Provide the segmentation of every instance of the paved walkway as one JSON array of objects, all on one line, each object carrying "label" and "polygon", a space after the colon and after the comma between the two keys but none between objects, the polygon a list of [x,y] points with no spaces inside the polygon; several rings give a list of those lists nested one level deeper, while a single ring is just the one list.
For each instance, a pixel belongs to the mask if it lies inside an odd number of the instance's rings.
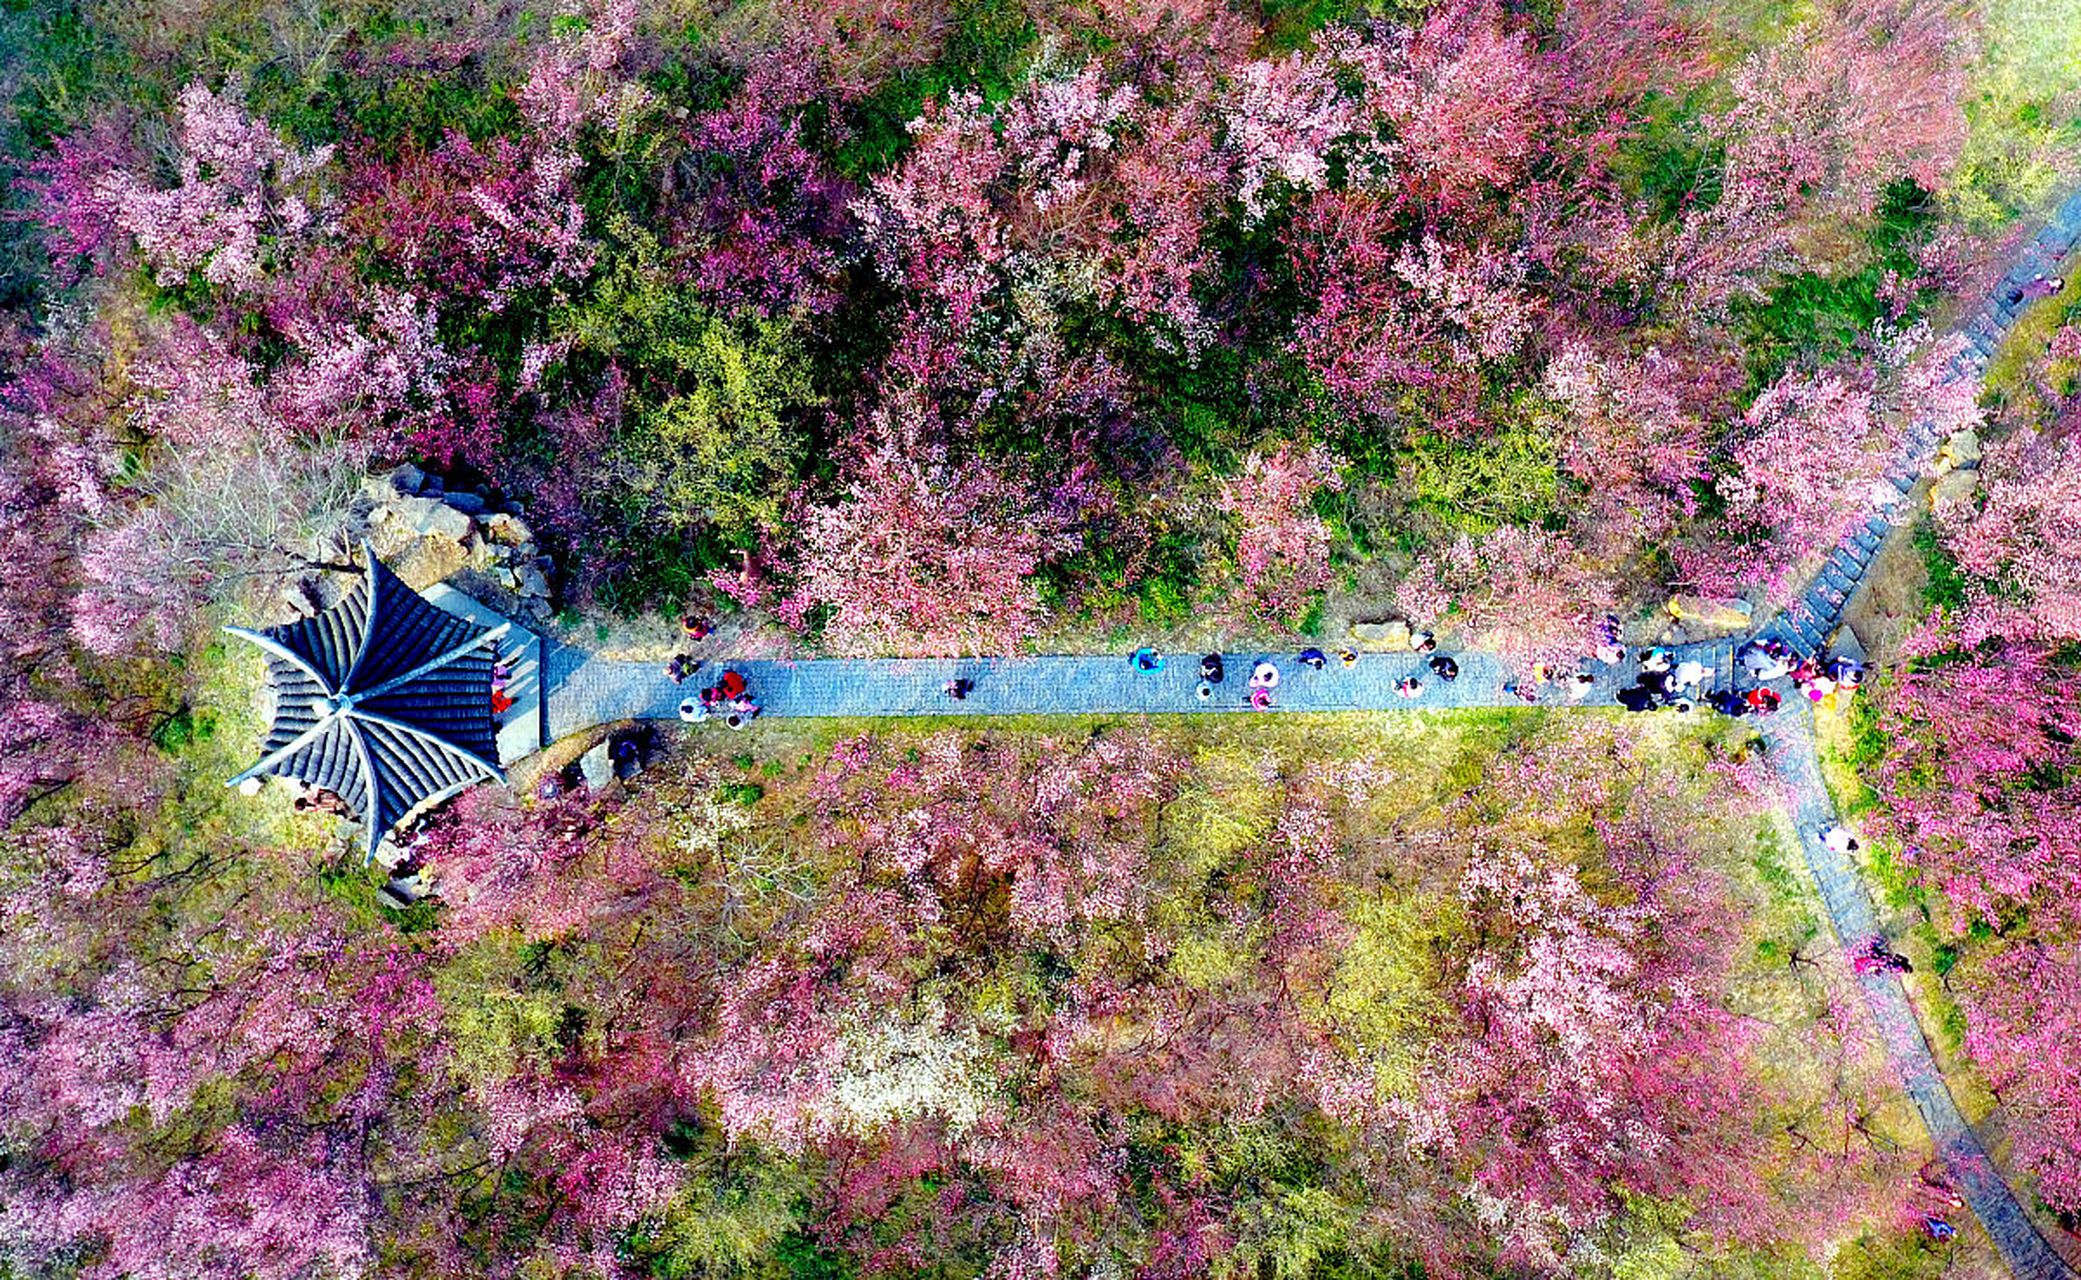
[{"label": "paved walkway", "polygon": [[[1918,1110],[1953,1183],[1988,1232],[2016,1280],[2061,1280],[2073,1274],[2036,1229],[1960,1112],[1937,1067],[1901,980],[1892,973],[1859,974],[1857,980],[1886,1053]],[[1766,735],[1773,762],[1786,783],[1800,843],[1837,935],[1847,953],[1881,932],[1872,902],[1849,857],[1824,845],[1815,835],[1837,820],[1835,810],[1820,774],[1813,735],[1807,717],[1775,716]]]},{"label": "paved walkway", "polygon": [[[1231,712],[1248,710],[1246,680],[1256,661],[1269,657],[1281,670],[1274,706],[1286,712],[1526,706],[1505,687],[1511,673],[1493,655],[1454,653],[1461,675],[1451,684],[1433,677],[1416,655],[1366,654],[1354,668],[1302,669],[1291,654],[1233,653],[1224,656],[1227,678],[1205,702],[1196,694],[1198,655],[1175,655],[1161,673],[1139,673],[1121,656],[1060,656],[963,660],[731,661],[728,666],[744,675],[767,715],[906,717]],[[2017,1280],[2060,1280],[2073,1274],[2038,1233],[1949,1095],[1900,982],[1889,974],[1858,979],[1881,1041],[1957,1186],[1985,1227]],[[1824,651],[1889,531],[1909,518],[1908,496],[1940,442],[1935,423],[1912,423],[1874,508],[1847,528],[1805,595],[1756,631],[1810,655]],[[575,648],[554,646],[544,657],[548,740],[624,719],[672,719],[709,672],[675,687],[656,664],[607,661]],[[1852,864],[1811,837],[1835,817],[1819,772],[1809,720],[1789,709],[1760,723],[1788,785],[1804,853],[1838,936],[1848,949],[1879,932],[1873,906]],[[2008,296],[2039,273],[2051,275],[2081,239],[2081,190],[2062,205],[1959,327],[1969,345],[1947,366],[1950,379],[1978,381],[2021,310]],[[1719,687],[1731,687],[1736,640],[1678,647],[1674,652],[1714,670]],[[1607,706],[1632,672],[1593,665],[1598,681],[1584,705]],[[960,702],[942,694],[947,679],[972,679],[974,692]],[[1394,686],[1410,673],[1424,681],[1420,697],[1402,698]],[[1539,703],[1565,706],[1557,690],[1548,688]]]},{"label": "paved walkway", "polygon": [[[1271,660],[1281,676],[1272,696],[1276,711],[1333,711],[1520,706],[1525,702],[1503,691],[1510,674],[1500,660],[1488,654],[1452,654],[1461,671],[1456,681],[1442,681],[1414,654],[1365,654],[1349,669],[1332,657],[1320,672],[1300,665],[1294,652],[1224,654],[1225,678],[1205,701],[1197,696],[1199,655],[1170,655],[1162,671],[1140,672],[1119,655],[909,660],[729,661],[726,668],[744,675],[765,716],[963,716],[1147,714],[1250,711],[1248,677],[1258,661]],[[552,651],[549,659],[552,737],[614,720],[676,717],[681,701],[715,678],[722,666],[705,667],[682,687],[665,680],[660,664],[603,661],[566,648]],[[1608,705],[1621,680],[1631,681],[1630,668],[1591,668],[1600,678],[1591,702]],[[955,677],[973,681],[972,691],[961,701],[945,696],[944,685]],[[1395,688],[1411,674],[1423,682],[1418,697],[1404,698]],[[1548,685],[1543,702],[1561,704],[1560,691]]]}]

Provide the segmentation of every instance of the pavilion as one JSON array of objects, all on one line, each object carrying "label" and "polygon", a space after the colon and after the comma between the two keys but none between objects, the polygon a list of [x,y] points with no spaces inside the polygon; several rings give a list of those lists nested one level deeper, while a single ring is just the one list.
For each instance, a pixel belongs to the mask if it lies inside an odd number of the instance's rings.
[{"label": "pavilion", "polygon": [[269,774],[333,793],[364,826],[364,861],[372,859],[386,834],[479,781],[503,781],[491,703],[494,644],[509,631],[509,624],[483,627],[429,604],[363,546],[364,573],[358,586],[336,606],[293,623],[265,629],[225,628],[264,651],[273,699],[272,723],[259,762],[227,783],[232,786]]}]

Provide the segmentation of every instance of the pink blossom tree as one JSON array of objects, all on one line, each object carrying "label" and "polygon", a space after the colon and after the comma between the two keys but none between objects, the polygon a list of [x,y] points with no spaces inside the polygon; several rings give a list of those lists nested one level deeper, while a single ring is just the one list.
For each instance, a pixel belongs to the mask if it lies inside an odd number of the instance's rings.
[{"label": "pink blossom tree", "polygon": [[1036,571],[1080,545],[1066,513],[1050,509],[1015,469],[983,458],[952,461],[943,448],[900,430],[890,430],[863,454],[852,469],[844,498],[810,508],[804,517],[799,583],[802,600],[830,611],[824,629],[825,642],[839,652],[1010,653],[1037,631],[1046,615]]},{"label": "pink blossom tree", "polygon": [[1936,514],[1946,547],[1974,579],[1973,598],[1959,624],[1968,645],[1990,635],[2055,643],[2081,639],[2081,478],[2081,437],[2027,432],[1992,445],[1982,465],[1984,499],[1949,505]]},{"label": "pink blossom tree", "polygon": [[1319,444],[1304,449],[1286,443],[1270,453],[1256,452],[1246,459],[1239,473],[1223,482],[1218,504],[1237,524],[1236,562],[1248,609],[1263,617],[1289,623],[1306,609],[1312,598],[1329,584],[1330,531],[1309,505],[1321,489],[1339,490],[1343,485],[1338,460]]},{"label": "pink blossom tree", "polygon": [[290,147],[267,124],[246,113],[235,85],[215,94],[198,82],[182,90],[176,135],[178,187],[161,190],[146,178],[124,170],[111,171],[99,183],[93,199],[111,212],[114,224],[132,237],[161,284],[178,284],[194,271],[210,283],[236,293],[257,294],[270,267],[280,267],[286,248],[322,235],[330,226],[329,203],[315,182],[331,158],[330,146],[307,152]]},{"label": "pink blossom tree", "polygon": [[2022,1163],[2035,1175],[2037,1194],[2058,1213],[2081,1213],[2081,1011],[2081,959],[2073,949],[2026,943],[1975,966],[1963,979],[1968,998],[1967,1048],[1986,1071],[2017,1134]]}]

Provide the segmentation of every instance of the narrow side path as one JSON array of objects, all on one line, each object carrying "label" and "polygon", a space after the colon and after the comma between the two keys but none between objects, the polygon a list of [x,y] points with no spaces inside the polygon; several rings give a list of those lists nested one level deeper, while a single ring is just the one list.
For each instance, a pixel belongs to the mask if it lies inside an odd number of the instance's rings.
[{"label": "narrow side path", "polygon": [[[1848,603],[1862,585],[1888,531],[1909,518],[1907,498],[1943,440],[1935,423],[1925,419],[1910,424],[1901,440],[1901,449],[1879,485],[1878,501],[1869,515],[1847,528],[1804,594],[1758,631],[1759,637],[1774,637],[1805,653],[1816,652],[1840,623]],[[1964,337],[1966,347],[1946,365],[1947,382],[1980,382],[1990,359],[2031,301],[2010,299],[2037,275],[2055,276],[2081,240],[2081,189],[2071,194],[2026,244],[2003,275],[1952,332]]]},{"label": "narrow side path", "polygon": [[[1959,1110],[1937,1066],[1900,978],[1893,973],[1868,973],[1856,978],[1888,1057],[1919,1112],[1955,1187],[1986,1229],[2016,1280],[2066,1280],[2074,1274],[2038,1231]],[[1822,778],[1810,718],[1784,715],[1772,718],[1766,734],[1772,762],[1785,782],[1799,842],[1839,939],[1847,953],[1880,932],[1876,913],[1862,880],[1846,855],[1823,844],[1815,835],[1836,821],[1836,812]]]}]

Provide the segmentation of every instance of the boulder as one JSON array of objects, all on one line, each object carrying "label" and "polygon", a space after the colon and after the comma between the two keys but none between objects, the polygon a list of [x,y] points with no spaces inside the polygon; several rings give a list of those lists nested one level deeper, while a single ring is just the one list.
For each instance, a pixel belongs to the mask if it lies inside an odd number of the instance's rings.
[{"label": "boulder", "polygon": [[519,517],[509,513],[501,512],[488,515],[481,521],[486,537],[500,546],[517,547],[532,541],[531,531]]},{"label": "boulder", "polygon": [[1405,620],[1354,621],[1348,628],[1349,638],[1360,647],[1371,649],[1406,650],[1409,646],[1411,633],[1409,625]]},{"label": "boulder", "polygon": [[609,742],[604,740],[585,752],[579,761],[580,771],[589,790],[598,793],[614,780],[615,774]]},{"label": "boulder", "polygon": [[396,492],[415,496],[425,487],[427,480],[426,473],[414,465],[405,464],[392,469],[388,477]]},{"label": "boulder", "polygon": [[472,521],[468,514],[434,498],[401,496],[377,509],[371,516],[371,524],[393,524],[415,535],[443,535],[458,544],[471,533]]},{"label": "boulder", "polygon": [[1670,598],[1666,606],[1668,612],[1692,638],[1711,633],[1736,633],[1749,631],[1753,621],[1753,606],[1746,600],[1679,594]]},{"label": "boulder", "polygon": [[1970,500],[1978,486],[1978,474],[1976,470],[1961,469],[1950,471],[1938,477],[1931,487],[1929,495],[1932,510],[1940,510],[1957,503]]},{"label": "boulder", "polygon": [[453,491],[443,495],[443,501],[445,505],[472,516],[483,514],[487,508],[487,502],[481,495],[467,491]]},{"label": "boulder", "polygon": [[1936,468],[1940,473],[1977,465],[1982,456],[1982,443],[1976,430],[1966,429],[1951,434],[1941,447],[1936,458]]},{"label": "boulder", "polygon": [[549,580],[539,567],[532,565],[523,565],[516,570],[515,575],[519,592],[524,595],[546,598],[551,595],[551,585]]},{"label": "boulder", "polygon": [[470,554],[459,540],[442,534],[433,534],[410,541],[390,566],[397,576],[416,591],[422,591],[436,583],[443,581],[469,564]]}]

